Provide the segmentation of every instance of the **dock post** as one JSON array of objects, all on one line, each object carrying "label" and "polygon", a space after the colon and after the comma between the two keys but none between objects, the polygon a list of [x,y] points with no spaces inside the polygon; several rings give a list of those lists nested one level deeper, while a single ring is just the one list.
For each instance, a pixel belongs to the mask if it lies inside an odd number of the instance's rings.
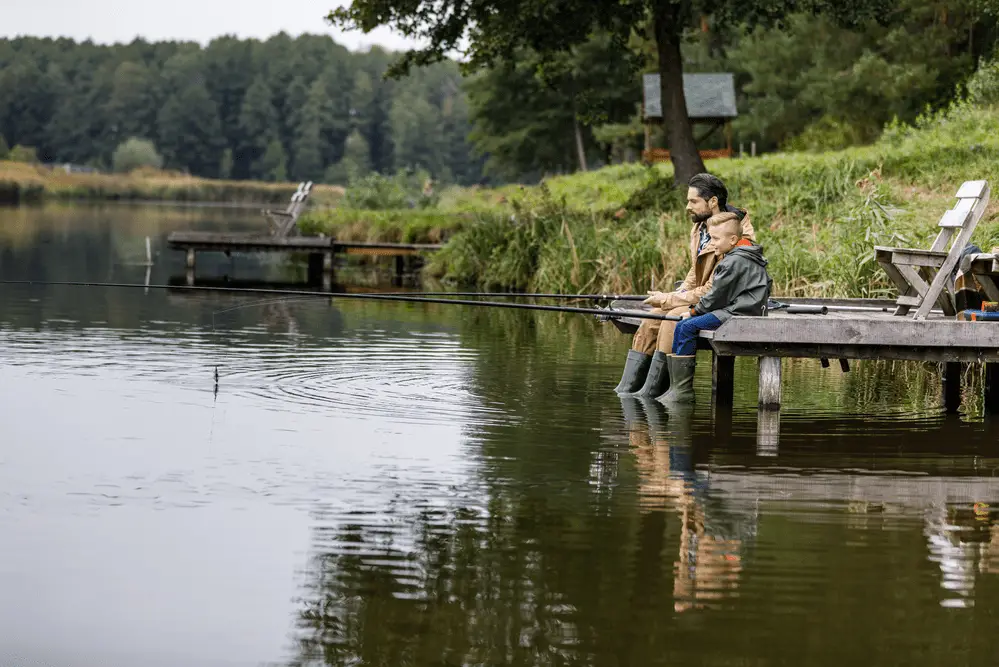
[{"label": "dock post", "polygon": [[405,258],[401,255],[397,255],[395,258],[395,268],[396,278],[401,279],[405,272]]},{"label": "dock post", "polygon": [[781,357],[760,357],[759,362],[759,406],[767,408],[779,408],[781,404]]},{"label": "dock post", "polygon": [[334,268],[333,257],[333,252],[331,251],[323,254],[322,279],[322,286],[324,291],[330,291],[332,288]]},{"label": "dock post", "polygon": [[734,356],[722,355],[712,352],[712,394],[714,405],[732,405],[734,392]]},{"label": "dock post", "polygon": [[984,395],[983,410],[985,414],[991,415],[995,415],[999,414],[999,363],[991,362],[984,364],[985,381],[984,382]]},{"label": "dock post", "polygon": [[322,253],[309,253],[307,264],[307,280],[310,285],[318,285],[322,283],[323,273],[324,257]]},{"label": "dock post", "polygon": [[946,413],[956,413],[961,403],[961,386],[962,364],[959,362],[946,362],[944,368],[944,373],[942,378],[943,398],[944,405]]},{"label": "dock post", "polygon": [[194,247],[187,248],[186,257],[186,268],[192,272],[195,268],[195,259],[196,255]]}]

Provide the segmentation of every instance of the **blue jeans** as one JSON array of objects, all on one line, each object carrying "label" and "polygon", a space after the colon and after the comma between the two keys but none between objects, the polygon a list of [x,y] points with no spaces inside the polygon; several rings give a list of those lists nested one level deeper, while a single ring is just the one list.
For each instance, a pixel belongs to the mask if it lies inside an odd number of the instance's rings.
[{"label": "blue jeans", "polygon": [[697,338],[700,331],[705,330],[717,330],[723,323],[711,313],[703,315],[696,316],[680,321],[675,328],[672,347],[672,354],[678,356],[694,356],[697,348]]}]

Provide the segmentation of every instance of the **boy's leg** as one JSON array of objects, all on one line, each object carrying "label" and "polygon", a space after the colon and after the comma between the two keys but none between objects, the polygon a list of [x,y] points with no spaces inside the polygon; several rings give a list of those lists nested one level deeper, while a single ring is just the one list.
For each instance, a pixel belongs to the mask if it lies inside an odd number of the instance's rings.
[{"label": "boy's leg", "polygon": [[698,333],[704,330],[716,330],[722,325],[721,321],[711,313],[703,315],[691,317],[678,323],[674,334],[672,350],[672,355],[683,357],[693,356],[696,354]]},{"label": "boy's leg", "polygon": [[696,363],[697,338],[700,331],[705,330],[713,330],[721,327],[721,322],[713,315],[708,314],[689,318],[678,323],[674,335],[672,354],[669,358],[669,370],[671,378],[671,389],[663,396],[659,400],[665,403],[694,403],[694,398],[693,380]]}]

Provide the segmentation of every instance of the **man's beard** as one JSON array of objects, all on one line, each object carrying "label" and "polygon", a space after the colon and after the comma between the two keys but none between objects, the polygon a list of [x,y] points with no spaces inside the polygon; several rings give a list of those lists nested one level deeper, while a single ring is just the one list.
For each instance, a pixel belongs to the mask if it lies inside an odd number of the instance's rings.
[{"label": "man's beard", "polygon": [[705,213],[691,213],[690,216],[693,223],[702,223],[709,219],[712,215],[710,211]]}]

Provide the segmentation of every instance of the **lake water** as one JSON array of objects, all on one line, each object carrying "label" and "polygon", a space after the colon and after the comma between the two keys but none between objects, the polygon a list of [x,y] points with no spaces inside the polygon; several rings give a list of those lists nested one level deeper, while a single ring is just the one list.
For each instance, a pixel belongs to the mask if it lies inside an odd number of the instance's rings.
[{"label": "lake water", "polygon": [[[977,417],[972,391],[963,415],[944,415],[935,373],[916,364],[854,363],[849,374],[808,361],[785,361],[780,433],[758,438],[754,362],[738,360],[735,407],[717,411],[710,406],[710,357],[698,364],[696,408],[680,413],[614,396],[629,338],[583,315],[476,310],[448,306],[319,299],[278,300],[229,294],[116,288],[0,285],[0,665],[62,667],[313,665],[418,666],[471,665],[993,665],[999,577],[999,426]],[[258,211],[214,208],[66,205],[0,210],[0,279],[146,282],[145,238],[150,236],[154,259],[147,282],[163,284],[183,274],[183,256],[166,249],[164,237],[172,229],[262,229]],[[278,261],[199,259],[199,273],[238,280],[295,281],[305,274]]]}]

